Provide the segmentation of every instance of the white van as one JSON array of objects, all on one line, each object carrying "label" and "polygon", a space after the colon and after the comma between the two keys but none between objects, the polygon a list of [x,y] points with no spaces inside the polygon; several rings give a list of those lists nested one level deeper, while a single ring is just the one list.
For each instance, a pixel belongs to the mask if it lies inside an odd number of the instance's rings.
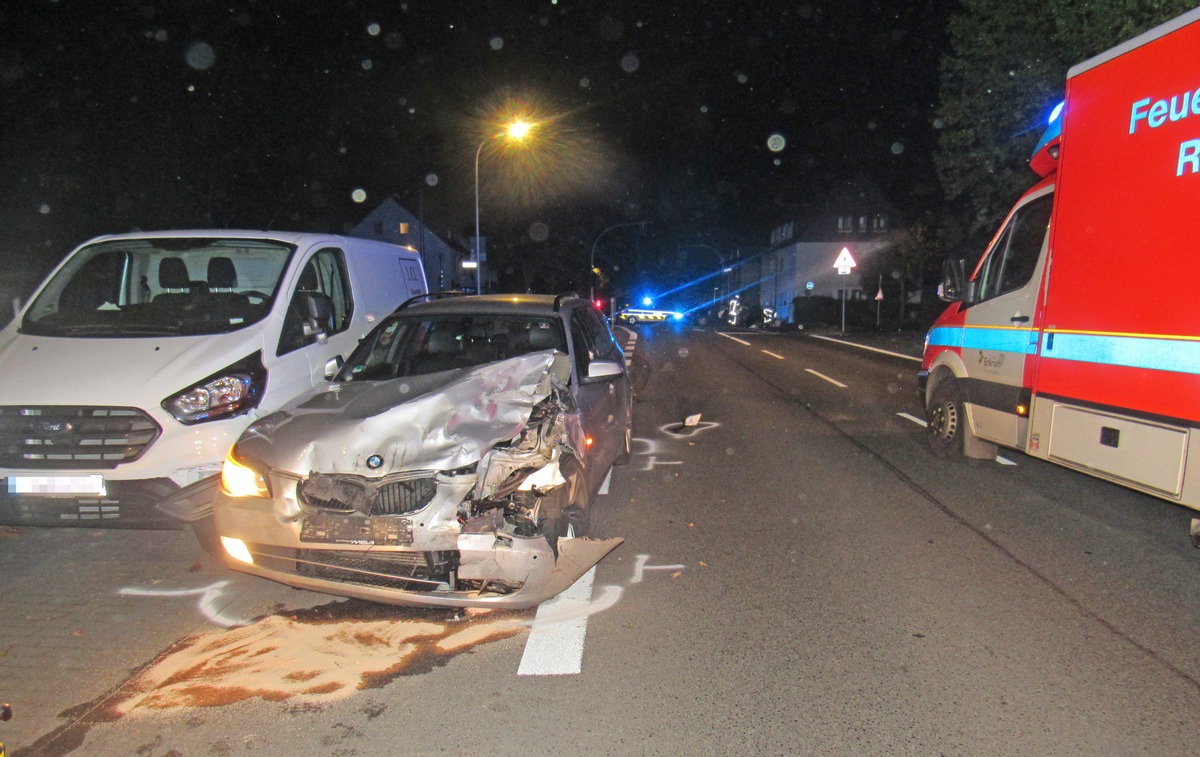
[{"label": "white van", "polygon": [[98,525],[145,527],[173,524],[155,505],[218,472],[229,447],[252,421],[323,381],[377,321],[411,297],[428,291],[418,253],[390,244],[325,234],[218,230],[144,232],[100,237],[79,246],[48,276],[16,318],[0,334],[0,523],[15,525]]}]

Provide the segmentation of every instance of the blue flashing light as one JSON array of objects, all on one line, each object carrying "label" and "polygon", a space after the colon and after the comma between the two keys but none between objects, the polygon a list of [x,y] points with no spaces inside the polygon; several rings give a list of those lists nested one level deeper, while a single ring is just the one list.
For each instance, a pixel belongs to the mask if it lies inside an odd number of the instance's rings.
[{"label": "blue flashing light", "polygon": [[1048,119],[1047,123],[1050,124],[1054,123],[1061,115],[1066,101],[1062,101],[1053,109]]},{"label": "blue flashing light", "polygon": [[645,306],[649,306],[653,304],[653,298],[645,295],[642,299],[642,304]]},{"label": "blue flashing light", "polygon": [[676,320],[681,320],[684,318],[684,314],[681,312],[673,312],[672,315],[675,321]]}]

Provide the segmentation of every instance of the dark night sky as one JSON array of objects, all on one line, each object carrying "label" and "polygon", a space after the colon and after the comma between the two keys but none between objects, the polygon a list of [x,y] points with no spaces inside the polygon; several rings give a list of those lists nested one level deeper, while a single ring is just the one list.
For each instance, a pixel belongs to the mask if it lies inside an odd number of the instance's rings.
[{"label": "dark night sky", "polygon": [[[140,228],[233,227],[345,230],[389,194],[398,194],[415,213],[419,192],[433,221],[469,234],[473,225],[474,151],[504,109],[529,112],[543,124],[530,148],[501,154],[485,149],[481,170],[485,236],[516,238],[539,220],[562,246],[586,249],[600,229],[625,220],[649,219],[659,245],[701,241],[725,247],[764,245],[771,227],[814,207],[837,181],[866,174],[909,214],[936,207],[940,194],[932,173],[937,72],[951,0],[802,2],[697,0],[675,3],[561,0],[366,2],[16,0],[0,9],[0,254],[44,266],[90,235]],[[773,134],[786,141],[778,152],[767,146]]]}]

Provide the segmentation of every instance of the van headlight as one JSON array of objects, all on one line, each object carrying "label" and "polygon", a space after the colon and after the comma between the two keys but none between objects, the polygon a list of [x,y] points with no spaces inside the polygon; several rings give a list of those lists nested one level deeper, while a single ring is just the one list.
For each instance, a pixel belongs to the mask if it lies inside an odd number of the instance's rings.
[{"label": "van headlight", "polygon": [[163,400],[161,406],[182,424],[189,425],[241,415],[258,406],[266,387],[267,370],[263,364],[260,350]]},{"label": "van headlight", "polygon": [[267,481],[266,466],[253,460],[237,457],[235,445],[228,453],[222,467],[220,479],[220,488],[223,493],[231,497],[248,498],[271,498],[271,492]]}]

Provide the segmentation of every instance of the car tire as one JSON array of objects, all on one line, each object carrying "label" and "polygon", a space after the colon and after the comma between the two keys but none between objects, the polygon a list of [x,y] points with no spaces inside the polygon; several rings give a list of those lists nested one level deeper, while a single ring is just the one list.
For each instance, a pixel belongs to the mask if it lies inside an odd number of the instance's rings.
[{"label": "car tire", "polygon": [[931,449],[936,456],[943,459],[963,456],[964,444],[963,440],[966,433],[966,416],[958,383],[953,379],[946,379],[939,383],[932,394],[927,411],[927,427]]},{"label": "car tire", "polygon": [[636,316],[628,316],[626,320],[631,325],[637,325],[639,321]]}]

